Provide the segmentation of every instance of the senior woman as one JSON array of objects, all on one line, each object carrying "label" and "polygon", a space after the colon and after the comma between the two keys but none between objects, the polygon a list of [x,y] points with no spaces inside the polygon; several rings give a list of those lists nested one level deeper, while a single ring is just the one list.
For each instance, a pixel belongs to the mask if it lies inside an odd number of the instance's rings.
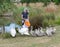
[{"label": "senior woman", "polygon": [[29,21],[29,10],[26,8],[24,8],[24,11],[23,11],[21,16],[22,20],[22,25],[24,25],[25,20],[28,19]]}]

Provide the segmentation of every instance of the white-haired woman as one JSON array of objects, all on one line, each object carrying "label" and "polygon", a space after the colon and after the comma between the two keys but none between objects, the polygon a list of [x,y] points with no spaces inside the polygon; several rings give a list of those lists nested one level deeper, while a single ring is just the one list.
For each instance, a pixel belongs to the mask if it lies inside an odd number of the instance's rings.
[{"label": "white-haired woman", "polygon": [[24,12],[23,10],[21,17],[22,17],[22,25],[24,25],[24,22],[27,18],[29,21],[29,10],[26,8],[24,8]]}]

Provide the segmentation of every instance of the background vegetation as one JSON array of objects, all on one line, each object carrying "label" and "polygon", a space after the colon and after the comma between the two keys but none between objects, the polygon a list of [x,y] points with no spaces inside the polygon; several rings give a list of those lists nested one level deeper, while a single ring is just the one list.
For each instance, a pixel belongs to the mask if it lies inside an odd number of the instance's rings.
[{"label": "background vegetation", "polygon": [[[24,8],[26,7],[29,9],[29,13],[31,25],[35,28],[34,29],[39,27],[40,26],[45,27],[50,25],[55,26],[56,25],[60,25],[60,4],[59,6],[60,0],[21,0],[20,3],[22,3],[22,6],[20,6],[16,7],[18,6],[14,4],[14,2],[9,1],[11,0],[2,0],[4,1],[0,0],[0,25],[2,26],[3,25],[4,26],[10,24],[12,22],[14,22],[20,25],[21,25],[21,14]],[[12,20],[5,18],[3,14],[10,12],[9,13],[13,12],[12,19]],[[37,3],[41,3],[42,1],[43,5],[41,7],[35,4]],[[36,5],[34,6],[32,6],[32,7],[28,4],[33,3]],[[26,6],[24,7],[23,4],[26,3]],[[18,2],[15,3],[20,4]],[[1,15],[2,15],[2,16],[1,17]]]}]

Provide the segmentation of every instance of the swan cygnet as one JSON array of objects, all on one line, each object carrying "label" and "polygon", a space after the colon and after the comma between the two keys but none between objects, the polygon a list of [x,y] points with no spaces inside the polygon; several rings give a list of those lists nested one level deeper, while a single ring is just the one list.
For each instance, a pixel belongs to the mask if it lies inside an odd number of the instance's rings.
[{"label": "swan cygnet", "polygon": [[45,36],[46,35],[45,32],[44,32],[42,27],[40,27],[40,31],[42,36]]},{"label": "swan cygnet", "polygon": [[33,31],[33,26],[31,26],[31,28],[30,32],[31,36],[36,36],[35,31]]},{"label": "swan cygnet", "polygon": [[42,35],[39,28],[34,30],[36,31],[35,32],[36,36],[39,36],[37,37],[41,36],[42,36]]},{"label": "swan cygnet", "polygon": [[35,33],[37,36],[41,36],[40,37],[45,35],[44,30],[43,32],[42,26],[41,28],[35,29]]}]

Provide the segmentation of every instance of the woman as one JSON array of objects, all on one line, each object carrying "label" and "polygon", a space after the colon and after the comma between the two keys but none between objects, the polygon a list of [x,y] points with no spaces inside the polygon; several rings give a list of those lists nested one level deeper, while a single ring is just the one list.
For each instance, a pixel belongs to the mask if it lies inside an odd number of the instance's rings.
[{"label": "woman", "polygon": [[22,16],[22,25],[24,25],[24,22],[27,18],[29,21],[29,12],[27,8],[26,7],[22,13],[21,18]]}]

